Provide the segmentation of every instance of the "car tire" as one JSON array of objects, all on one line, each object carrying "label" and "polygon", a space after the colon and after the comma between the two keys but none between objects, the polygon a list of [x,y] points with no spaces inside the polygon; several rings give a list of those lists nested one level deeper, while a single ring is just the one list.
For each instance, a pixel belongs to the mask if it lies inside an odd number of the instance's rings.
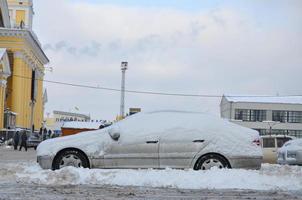
[{"label": "car tire", "polygon": [[221,168],[231,168],[230,164],[229,163],[223,156],[216,154],[209,154],[202,156],[197,162],[196,166],[193,168],[196,170],[208,170],[214,167]]},{"label": "car tire", "polygon": [[65,167],[70,166],[78,168],[82,167],[83,168],[89,168],[89,162],[86,156],[81,152],[77,150],[65,150],[61,152],[55,157],[55,158],[53,162],[53,170],[61,169],[61,168]]}]

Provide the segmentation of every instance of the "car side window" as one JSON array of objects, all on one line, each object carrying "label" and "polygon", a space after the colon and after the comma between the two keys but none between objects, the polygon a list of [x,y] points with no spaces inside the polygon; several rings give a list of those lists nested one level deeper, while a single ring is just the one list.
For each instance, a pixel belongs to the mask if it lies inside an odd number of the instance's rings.
[{"label": "car side window", "polygon": [[283,144],[292,139],[290,138],[277,138],[277,147],[279,148],[283,146]]},{"label": "car side window", "polygon": [[275,138],[263,138],[263,148],[274,148],[275,146]]}]

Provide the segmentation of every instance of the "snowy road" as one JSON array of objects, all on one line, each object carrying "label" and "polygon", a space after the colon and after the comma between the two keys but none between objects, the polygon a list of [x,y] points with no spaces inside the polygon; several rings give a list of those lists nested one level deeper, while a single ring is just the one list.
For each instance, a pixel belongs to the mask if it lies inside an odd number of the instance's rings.
[{"label": "snowy road", "polygon": [[302,167],[290,167],[274,165],[264,165],[261,170],[257,171],[251,170],[212,170],[205,172],[174,170],[169,169],[165,170],[102,170],[98,169],[94,170],[68,168],[57,171],[43,170],[35,163],[35,151],[23,152],[15,151],[0,147],[0,199],[106,199],[302,199]]}]

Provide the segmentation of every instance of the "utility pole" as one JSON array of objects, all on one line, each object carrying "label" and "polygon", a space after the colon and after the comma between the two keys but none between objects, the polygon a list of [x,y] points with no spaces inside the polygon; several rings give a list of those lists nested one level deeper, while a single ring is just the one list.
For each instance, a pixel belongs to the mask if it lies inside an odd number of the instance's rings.
[{"label": "utility pole", "polygon": [[124,111],[125,107],[125,79],[126,71],[128,68],[128,62],[122,62],[121,65],[122,74],[121,87],[121,97],[120,112],[120,117],[123,118],[125,117]]}]

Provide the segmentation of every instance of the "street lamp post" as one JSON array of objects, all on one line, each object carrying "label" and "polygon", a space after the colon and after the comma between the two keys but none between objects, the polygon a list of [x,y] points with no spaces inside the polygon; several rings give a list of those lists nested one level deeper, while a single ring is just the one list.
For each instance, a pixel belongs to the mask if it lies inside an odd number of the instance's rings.
[{"label": "street lamp post", "polygon": [[272,128],[276,125],[281,123],[278,121],[262,121],[265,122],[268,124],[269,128],[269,134],[272,135]]},{"label": "street lamp post", "polygon": [[120,112],[120,117],[124,117],[125,101],[125,79],[126,71],[128,68],[128,62],[122,62],[121,65],[122,74],[121,87],[121,97]]}]

